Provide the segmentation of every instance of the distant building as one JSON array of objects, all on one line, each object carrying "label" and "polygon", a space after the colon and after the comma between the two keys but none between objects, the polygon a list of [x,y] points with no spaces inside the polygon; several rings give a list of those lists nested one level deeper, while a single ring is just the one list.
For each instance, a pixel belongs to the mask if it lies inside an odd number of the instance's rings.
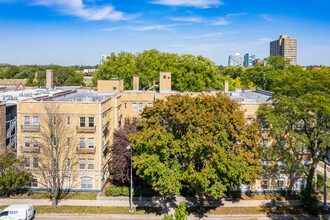
[{"label": "distant building", "polygon": [[253,62],[255,59],[255,55],[247,53],[244,55],[244,59],[243,64],[245,67],[251,67],[253,66]]},{"label": "distant building", "polygon": [[240,53],[234,53],[234,55],[230,55],[229,57],[228,64],[230,66],[242,66],[243,60],[242,55],[241,57]]},{"label": "distant building", "polygon": [[258,59],[254,59],[252,64],[253,64],[254,67],[257,63],[261,63],[260,64],[264,62],[262,59],[256,58]]},{"label": "distant building", "polygon": [[285,58],[291,59],[290,60],[290,64],[292,65],[296,65],[297,63],[297,42],[296,38],[291,38],[287,36],[289,35],[281,35],[278,40],[277,40],[270,42],[270,56],[277,56],[279,55]]}]

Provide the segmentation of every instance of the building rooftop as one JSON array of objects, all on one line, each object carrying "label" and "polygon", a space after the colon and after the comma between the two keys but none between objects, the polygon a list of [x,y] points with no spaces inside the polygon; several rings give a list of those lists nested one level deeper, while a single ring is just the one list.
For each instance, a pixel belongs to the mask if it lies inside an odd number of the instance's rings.
[{"label": "building rooftop", "polygon": [[80,102],[89,103],[102,102],[112,97],[114,97],[118,96],[118,93],[99,93],[95,91],[91,90],[79,90],[69,93],[57,96],[51,97],[42,100],[46,101],[63,102]]}]

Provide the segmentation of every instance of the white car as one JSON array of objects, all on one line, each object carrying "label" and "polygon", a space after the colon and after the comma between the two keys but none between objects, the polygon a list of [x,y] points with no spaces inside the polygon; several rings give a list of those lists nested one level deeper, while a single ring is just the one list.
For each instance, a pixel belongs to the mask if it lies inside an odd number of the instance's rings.
[{"label": "white car", "polygon": [[29,204],[19,204],[15,205],[11,205],[6,208],[0,212],[0,220],[30,220],[34,218],[34,209],[33,205]]}]

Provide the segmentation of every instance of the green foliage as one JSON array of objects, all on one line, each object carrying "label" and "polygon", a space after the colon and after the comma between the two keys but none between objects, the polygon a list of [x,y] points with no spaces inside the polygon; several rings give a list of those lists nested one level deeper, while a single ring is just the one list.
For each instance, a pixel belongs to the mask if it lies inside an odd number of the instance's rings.
[{"label": "green foliage", "polygon": [[196,192],[194,191],[195,190],[189,187],[182,187],[180,194],[180,195],[190,197],[194,197],[196,194]]},{"label": "green foliage", "polygon": [[[282,76],[274,82],[273,89],[275,93],[272,98],[273,103],[272,106],[261,106],[258,112],[260,118],[264,118],[268,119],[270,126],[269,134],[275,141],[271,147],[265,150],[264,156],[274,161],[283,160],[286,166],[286,170],[299,175],[304,175],[307,179],[307,194],[312,192],[314,184],[314,176],[318,162],[328,155],[326,150],[329,146],[330,140],[329,124],[330,112],[330,108],[329,104],[330,100],[330,73],[329,69],[312,70],[303,70],[299,68],[293,68],[288,73]],[[308,150],[310,165],[306,168],[300,154],[306,150]],[[281,142],[286,143],[284,147],[281,146]],[[298,164],[301,168],[297,169]]]},{"label": "green foliage", "polygon": [[175,210],[175,215],[174,215],[176,220],[186,220],[188,216],[188,213],[186,209],[185,201],[181,201],[177,208]]},{"label": "green foliage", "polygon": [[163,218],[163,220],[173,220],[173,215],[171,215],[165,214]]},{"label": "green foliage", "polygon": [[319,199],[318,196],[317,192],[313,191],[303,190],[301,192],[301,197],[300,202],[301,204],[310,214],[317,215],[319,211],[318,202]]},{"label": "green foliage", "polygon": [[79,86],[83,85],[83,86],[85,85],[83,76],[79,74],[75,73],[69,77],[65,82],[65,86]]},{"label": "green foliage", "polygon": [[129,188],[124,186],[125,187],[110,186],[105,189],[105,195],[108,196],[118,196],[122,195],[125,196],[129,196]]},{"label": "green foliage", "polygon": [[141,115],[143,119],[143,123],[138,124],[139,133],[131,136],[132,146],[134,150],[133,165],[137,170],[137,174],[143,178],[161,193],[168,194],[179,194],[183,184],[190,187],[200,196],[209,195],[215,198],[224,195],[228,188],[238,186],[242,184],[251,184],[263,173],[259,160],[259,149],[256,144],[258,137],[258,132],[255,124],[247,125],[243,113],[238,103],[219,93],[215,96],[201,95],[197,97],[192,97],[188,95],[173,95],[164,100],[157,100],[151,108],[145,108]]},{"label": "green foliage", "polygon": [[144,188],[136,187],[138,188],[134,188],[134,190],[133,195],[137,197],[141,196],[144,197],[153,197],[151,196],[155,195],[155,191],[150,187],[146,187]]},{"label": "green foliage", "polygon": [[324,188],[324,176],[322,174],[318,173],[317,174],[317,182],[316,183],[317,189],[322,189],[323,186]]},{"label": "green foliage", "polygon": [[221,90],[223,86],[220,80],[220,74],[214,63],[208,59],[201,56],[186,55],[182,55],[160,52],[156,50],[150,50],[135,54],[122,52],[118,54],[112,53],[107,59],[104,64],[100,66],[93,78],[93,85],[96,86],[97,80],[102,79],[120,78],[124,79],[125,85],[124,84],[125,89],[132,89],[132,79],[135,74],[140,77],[140,89],[147,89],[152,86],[153,81],[159,81],[159,71],[168,71],[172,72],[172,89],[180,91],[200,91]]},{"label": "green foliage", "polygon": [[30,182],[31,178],[31,174],[25,170],[23,163],[14,153],[6,153],[0,155],[0,191],[2,190],[4,195],[6,196],[10,195],[11,192],[15,190],[23,187]]},{"label": "green foliage", "polygon": [[33,192],[30,188],[26,193],[27,196],[32,196],[33,194]]}]

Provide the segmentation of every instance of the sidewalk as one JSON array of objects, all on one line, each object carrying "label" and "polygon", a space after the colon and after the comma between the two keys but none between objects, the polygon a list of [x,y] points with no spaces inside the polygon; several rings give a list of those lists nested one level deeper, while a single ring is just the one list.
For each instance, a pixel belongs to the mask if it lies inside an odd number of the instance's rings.
[{"label": "sidewalk", "polygon": [[[103,206],[107,207],[111,206],[122,207],[129,207],[129,200],[127,199],[117,198],[119,199],[103,200],[61,200],[59,203],[60,206]],[[252,207],[270,205],[270,200],[249,200],[231,201],[219,200],[209,201],[209,202],[204,205],[207,207]],[[51,200],[47,199],[0,199],[0,205],[25,204],[32,204],[36,206],[47,205],[51,205]],[[155,199],[148,201],[139,200],[135,199],[133,202],[133,206],[146,207],[162,207],[162,200]],[[299,206],[299,200],[287,200],[285,201],[276,201],[276,206]],[[197,201],[191,201],[187,199],[185,204],[189,207],[198,205]],[[177,204],[185,198],[179,198],[175,201],[166,201],[168,202]]]}]

